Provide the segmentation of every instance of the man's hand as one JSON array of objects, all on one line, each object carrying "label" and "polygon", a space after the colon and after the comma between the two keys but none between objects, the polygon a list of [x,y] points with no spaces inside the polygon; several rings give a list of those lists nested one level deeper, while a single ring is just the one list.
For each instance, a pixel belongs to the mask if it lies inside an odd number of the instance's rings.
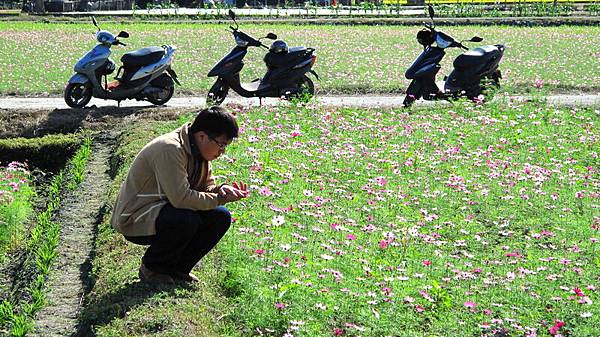
[{"label": "man's hand", "polygon": [[249,195],[248,185],[242,182],[238,183],[234,181],[233,185],[221,185],[218,191],[218,195],[222,198],[227,202],[231,202],[240,200],[240,199],[248,197]]}]

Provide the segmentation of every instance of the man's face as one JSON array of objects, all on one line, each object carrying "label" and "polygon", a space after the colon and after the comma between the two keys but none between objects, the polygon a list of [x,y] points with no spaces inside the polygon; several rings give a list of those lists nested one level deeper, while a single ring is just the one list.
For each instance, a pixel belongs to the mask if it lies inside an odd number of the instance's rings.
[{"label": "man's face", "polygon": [[196,133],[195,132],[194,137],[200,153],[203,158],[208,161],[211,161],[218,158],[222,154],[225,152],[226,147],[230,144],[232,140],[227,138],[228,137],[224,134],[218,136],[214,136],[209,135],[202,131],[200,131]]}]

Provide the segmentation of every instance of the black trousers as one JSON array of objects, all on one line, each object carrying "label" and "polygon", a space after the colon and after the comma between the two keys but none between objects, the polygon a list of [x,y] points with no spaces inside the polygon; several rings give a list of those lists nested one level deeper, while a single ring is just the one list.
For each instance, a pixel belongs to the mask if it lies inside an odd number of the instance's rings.
[{"label": "black trousers", "polygon": [[231,225],[231,215],[227,208],[220,206],[212,210],[204,211],[196,211],[175,208],[170,204],[166,204],[161,210],[156,220],[156,234],[151,236],[124,236],[127,240],[133,243],[143,245],[149,245],[142,259],[143,264],[153,271],[166,274],[181,273],[189,273],[199,260],[204,256],[220,241]]}]

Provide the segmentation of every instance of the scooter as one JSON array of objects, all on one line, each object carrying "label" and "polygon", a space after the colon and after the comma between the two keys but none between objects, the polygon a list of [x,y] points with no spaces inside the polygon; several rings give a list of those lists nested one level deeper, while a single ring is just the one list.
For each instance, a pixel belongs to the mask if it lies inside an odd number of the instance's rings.
[{"label": "scooter", "polygon": [[[421,97],[426,100],[453,99],[464,96],[474,101],[490,84],[498,88],[500,84],[501,73],[498,67],[506,46],[499,44],[482,46],[471,50],[462,44],[464,41],[481,42],[483,38],[475,36],[468,40],[457,41],[449,35],[435,29],[433,20],[434,16],[434,8],[429,4],[428,9],[432,24],[424,23],[425,28],[417,33],[417,41],[425,48],[405,73],[406,78],[412,80],[407,90],[403,105],[408,107]],[[445,55],[444,49],[452,47],[460,48],[467,51],[457,57],[453,63],[454,68],[450,75],[445,78],[444,91],[440,90],[435,82],[435,78],[440,68],[440,63]],[[432,46],[435,42],[436,46]]]},{"label": "scooter", "polygon": [[91,20],[98,30],[96,34],[97,45],[77,62],[74,68],[75,73],[69,80],[64,93],[64,98],[67,105],[73,108],[81,108],[88,104],[92,97],[115,100],[119,103],[123,100],[127,99],[146,100],[156,105],[166,104],[174,94],[174,83],[180,85],[175,72],[171,67],[176,47],[167,45],[160,47],[156,46],[139,49],[125,54],[121,57],[122,65],[118,70],[114,81],[108,83],[107,76],[115,71],[116,66],[114,61],[110,58],[111,46],[121,45],[126,46],[118,38],[128,38],[129,34],[123,30],[116,36],[105,30],[101,30],[94,16]]},{"label": "scooter", "polygon": [[[286,43],[281,40],[274,41],[270,48],[262,43],[261,39],[266,38],[272,40],[277,40],[277,35],[270,33],[260,39],[256,39],[241,31],[235,19],[235,13],[229,9],[229,16],[233,21],[236,27],[229,27],[236,43],[235,47],[213,67],[208,74],[209,77],[217,77],[216,81],[209,91],[207,101],[214,105],[220,105],[226,97],[230,89],[244,97],[258,97],[261,101],[263,97],[282,97],[287,99],[307,95],[314,96],[314,82],[305,74],[309,72],[319,79],[318,75],[312,68],[316,61],[315,49],[311,48],[299,47],[288,48]],[[244,65],[243,61],[249,46],[256,47],[262,47],[270,50],[264,57],[268,70],[262,79],[257,79],[250,83],[240,83],[240,72]]]}]

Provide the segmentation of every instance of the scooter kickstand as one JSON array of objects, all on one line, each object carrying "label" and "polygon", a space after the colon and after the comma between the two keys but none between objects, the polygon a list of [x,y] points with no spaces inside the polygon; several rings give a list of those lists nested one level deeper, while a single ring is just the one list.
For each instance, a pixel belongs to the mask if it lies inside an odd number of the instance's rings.
[{"label": "scooter kickstand", "polygon": [[120,107],[120,102],[122,101],[118,100],[117,102],[118,106],[119,109]]},{"label": "scooter kickstand", "polygon": [[259,106],[263,107],[262,106],[262,97],[259,97]]}]

